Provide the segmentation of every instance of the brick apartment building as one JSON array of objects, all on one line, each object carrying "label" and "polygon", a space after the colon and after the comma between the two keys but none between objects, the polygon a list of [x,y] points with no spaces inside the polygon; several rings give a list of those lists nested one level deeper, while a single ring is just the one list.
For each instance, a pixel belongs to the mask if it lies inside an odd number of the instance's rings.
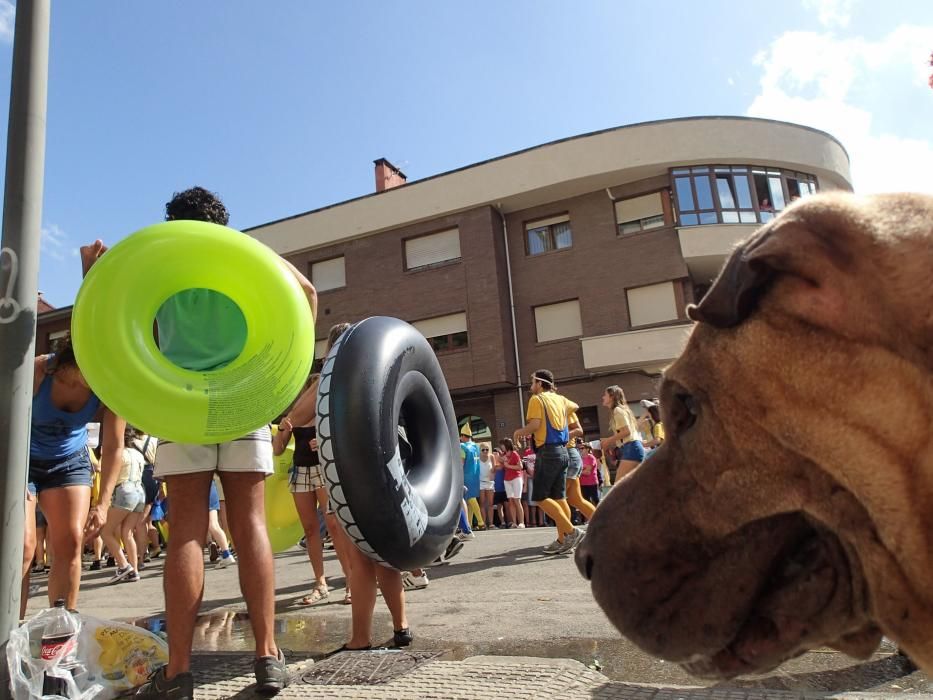
[{"label": "brick apartment building", "polygon": [[[557,376],[560,390],[583,407],[579,416],[589,437],[607,433],[608,415],[599,403],[604,387],[619,383],[632,403],[655,396],[660,372],[679,352],[690,328],[684,307],[700,297],[733,246],[793,199],[821,190],[851,189],[848,156],[840,143],[824,132],[788,123],[737,117],[700,117],[644,123],[563,139],[407,184],[404,174],[383,158],[375,162],[376,192],[247,230],[308,274],[320,296],[316,333],[322,340],[333,323],[382,314],[409,320],[430,339],[444,370],[460,420],[470,417],[475,435],[502,438],[520,426],[530,373],[549,367]],[[70,308],[40,314],[37,349],[69,326]]]}]

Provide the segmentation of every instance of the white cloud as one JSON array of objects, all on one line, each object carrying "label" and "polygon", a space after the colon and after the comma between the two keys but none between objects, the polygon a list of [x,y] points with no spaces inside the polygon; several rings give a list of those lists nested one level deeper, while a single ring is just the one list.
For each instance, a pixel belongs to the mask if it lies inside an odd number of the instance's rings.
[{"label": "white cloud", "polygon": [[11,0],[0,0],[0,40],[7,42],[11,42],[13,38],[15,19],[15,6]]},{"label": "white cloud", "polygon": [[833,27],[838,27],[843,28],[848,26],[851,17],[854,4],[854,0],[802,0],[803,7],[807,10],[816,12],[818,20],[822,25],[828,28]]},{"label": "white cloud", "polygon": [[71,254],[74,254],[72,247],[68,245],[69,241],[67,234],[58,226],[54,224],[50,224],[47,226],[43,226],[41,230],[40,245],[40,252],[56,260],[60,261],[64,260],[66,250],[71,249]]},{"label": "white cloud", "polygon": [[[829,132],[841,141],[850,155],[852,176],[856,191],[867,192],[906,190],[933,192],[933,171],[928,167],[933,160],[933,142],[929,138],[909,137],[878,125],[878,114],[901,102],[912,106],[914,113],[928,103],[927,109],[933,109],[927,75],[930,45],[933,28],[904,25],[875,42],[860,37],[844,38],[818,32],[787,32],[756,56],[755,63],[761,67],[760,91],[746,112],[751,116],[766,117],[804,124]],[[902,124],[909,116],[902,111],[898,113]]]}]

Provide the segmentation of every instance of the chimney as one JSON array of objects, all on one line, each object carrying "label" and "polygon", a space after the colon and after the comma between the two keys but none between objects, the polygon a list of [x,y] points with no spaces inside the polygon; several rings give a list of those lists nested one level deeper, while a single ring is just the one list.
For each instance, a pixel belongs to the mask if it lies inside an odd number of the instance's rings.
[{"label": "chimney", "polygon": [[403,185],[407,182],[407,178],[404,173],[383,157],[374,161],[375,167],[375,177],[376,193],[381,192],[398,186]]}]

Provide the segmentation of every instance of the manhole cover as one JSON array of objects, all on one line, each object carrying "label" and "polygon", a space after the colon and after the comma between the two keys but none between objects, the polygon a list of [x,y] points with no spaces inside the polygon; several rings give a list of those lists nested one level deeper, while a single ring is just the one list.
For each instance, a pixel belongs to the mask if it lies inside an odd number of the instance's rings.
[{"label": "manhole cover", "polygon": [[409,672],[443,655],[446,651],[421,652],[392,649],[342,652],[316,664],[301,676],[301,683],[313,685],[374,685],[384,683]]}]

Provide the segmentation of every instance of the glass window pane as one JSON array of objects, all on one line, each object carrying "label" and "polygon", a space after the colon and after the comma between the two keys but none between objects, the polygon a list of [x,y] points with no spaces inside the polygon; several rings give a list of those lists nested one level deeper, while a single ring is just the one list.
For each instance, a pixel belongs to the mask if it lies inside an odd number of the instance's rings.
[{"label": "glass window pane", "polygon": [[757,223],[757,219],[754,211],[740,211],[740,219],[741,223]]},{"label": "glass window pane", "polygon": [[542,228],[532,229],[527,232],[528,242],[528,251],[530,255],[534,255],[546,252],[548,249],[548,230],[546,226]]},{"label": "glass window pane", "polygon": [[677,175],[678,174],[685,174],[689,172],[689,170],[685,168],[680,168],[672,170],[673,174]]},{"label": "glass window pane", "polygon": [[748,209],[753,207],[752,200],[747,175],[742,175],[734,177],[734,185],[735,185],[739,208]]},{"label": "glass window pane", "polygon": [[571,227],[569,222],[563,222],[565,223],[556,224],[551,227],[553,232],[555,249],[561,249],[570,247],[572,244],[572,236]]},{"label": "glass window pane", "polygon": [[769,189],[773,206],[775,210],[780,210],[784,208],[785,204],[784,196],[780,177],[773,177],[769,177]]},{"label": "glass window pane", "polygon": [[620,234],[627,234],[641,231],[642,229],[641,223],[638,219],[634,221],[626,222],[619,224],[619,230]]},{"label": "glass window pane", "polygon": [[719,166],[714,169],[716,173],[726,173],[730,172],[730,168],[722,166]]},{"label": "glass window pane", "polygon": [[679,177],[675,179],[675,185],[679,211],[689,211],[695,209],[691,185],[691,179],[688,177]]},{"label": "glass window pane", "polygon": [[707,167],[694,167],[690,169],[694,173],[707,173],[709,172],[709,168]]},{"label": "glass window pane", "polygon": [[699,214],[699,220],[700,224],[714,224],[719,223],[718,218],[716,212],[704,212]]},{"label": "glass window pane", "polygon": [[714,207],[709,177],[701,176],[694,179],[697,195],[697,209],[713,209]]},{"label": "glass window pane", "polygon": [[451,347],[453,349],[460,348],[464,348],[468,346],[468,335],[466,331],[462,331],[451,335],[450,337]]},{"label": "glass window pane", "polygon": [[649,217],[641,220],[641,224],[644,229],[649,229],[663,227],[665,224],[663,215],[656,215],[658,216]]},{"label": "glass window pane", "polygon": [[732,210],[724,210],[722,213],[723,223],[739,223],[739,212]]},{"label": "glass window pane", "polygon": [[716,179],[721,208],[724,209],[736,209],[735,198],[732,189],[731,177],[725,176],[718,176]]},{"label": "glass window pane", "polygon": [[763,223],[770,221],[774,218],[773,212],[767,211],[760,211],[760,221]]},{"label": "glass window pane", "polygon": [[747,168],[745,167],[733,167],[732,170],[735,173],[747,173]]},{"label": "glass window pane", "polygon": [[685,214],[681,216],[681,226],[690,226],[698,224],[698,218],[696,214]]}]

